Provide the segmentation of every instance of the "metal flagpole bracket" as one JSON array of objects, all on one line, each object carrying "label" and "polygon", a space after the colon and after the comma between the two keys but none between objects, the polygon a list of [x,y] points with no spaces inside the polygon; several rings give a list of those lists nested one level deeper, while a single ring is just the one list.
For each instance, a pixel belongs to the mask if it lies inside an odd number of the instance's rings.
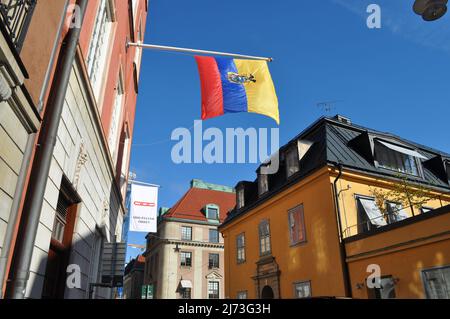
[{"label": "metal flagpole bracket", "polygon": [[158,45],[148,44],[144,44],[140,42],[135,43],[133,42],[127,42],[126,46],[128,48],[131,46],[162,51],[176,52],[180,53],[195,54],[209,55],[218,56],[223,56],[227,57],[248,59],[255,60],[261,60],[269,62],[273,62],[273,58],[269,57],[263,57],[247,55],[237,54],[224,52],[204,50],[186,48],[169,46]]}]

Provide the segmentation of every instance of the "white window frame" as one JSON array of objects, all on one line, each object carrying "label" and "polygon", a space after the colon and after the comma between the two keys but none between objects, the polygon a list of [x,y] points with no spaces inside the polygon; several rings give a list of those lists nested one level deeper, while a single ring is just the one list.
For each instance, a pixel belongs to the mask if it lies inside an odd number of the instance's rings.
[{"label": "white window frame", "polygon": [[122,115],[124,107],[125,98],[125,94],[123,78],[122,71],[119,71],[119,78],[117,82],[116,91],[116,95],[114,101],[112,113],[111,112],[110,127],[108,137],[108,145],[111,153],[111,157],[115,166],[117,164],[118,150],[119,143],[121,130],[120,129],[120,125],[122,121]]},{"label": "white window frame", "polygon": [[[208,280],[207,285],[207,291],[208,299],[220,299],[220,281],[216,280]],[[217,298],[210,298],[210,291],[213,291],[211,290],[210,289],[210,284],[217,284]]]},{"label": "white window frame", "polygon": [[86,59],[87,69],[95,97],[99,103],[101,91],[105,77],[105,73],[108,65],[107,60],[110,54],[111,41],[113,28],[114,18],[113,5],[111,0],[100,0],[93,31]]}]

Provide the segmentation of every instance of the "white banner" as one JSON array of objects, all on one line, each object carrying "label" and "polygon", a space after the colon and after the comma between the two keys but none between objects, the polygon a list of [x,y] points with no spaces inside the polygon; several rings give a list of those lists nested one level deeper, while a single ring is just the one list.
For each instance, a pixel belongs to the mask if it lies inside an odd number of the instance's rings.
[{"label": "white banner", "polygon": [[157,209],[158,191],[158,187],[135,184],[131,184],[131,189],[130,218],[129,224],[130,226],[129,230],[137,232],[148,232],[157,233]]}]

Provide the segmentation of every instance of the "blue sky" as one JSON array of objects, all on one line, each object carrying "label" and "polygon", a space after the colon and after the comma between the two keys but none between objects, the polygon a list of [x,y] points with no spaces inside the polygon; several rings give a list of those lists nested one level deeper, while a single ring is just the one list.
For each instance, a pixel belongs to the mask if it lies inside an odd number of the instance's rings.
[{"label": "blue sky", "polygon": [[[435,22],[425,22],[411,10],[413,1],[395,0],[331,0],[309,1],[230,0],[224,1],[196,0],[150,0],[145,42],[149,43],[274,57],[274,62],[269,65],[278,95],[280,108],[280,143],[286,142],[322,115],[342,114],[351,118],[354,123],[397,134],[406,138],[450,153],[450,141],[447,127],[450,116],[450,14]],[[195,119],[199,119],[201,101],[199,77],[194,59],[187,55],[146,50],[143,58],[130,170],[136,173],[139,180],[160,185],[159,204],[170,208],[188,188],[190,180],[196,178],[215,183],[233,186],[240,180],[254,180],[257,164],[173,164],[170,151],[176,142],[170,141],[171,132],[178,127],[192,128]],[[228,128],[266,128],[277,127],[273,120],[257,114],[232,114],[203,122],[203,130],[209,127]],[[368,29],[366,8],[371,2],[381,6],[382,29]],[[144,233],[129,233],[129,242],[141,244],[145,242]],[[328,113],[316,105],[324,101],[338,101]],[[131,249],[128,255],[135,255],[139,250]]]}]

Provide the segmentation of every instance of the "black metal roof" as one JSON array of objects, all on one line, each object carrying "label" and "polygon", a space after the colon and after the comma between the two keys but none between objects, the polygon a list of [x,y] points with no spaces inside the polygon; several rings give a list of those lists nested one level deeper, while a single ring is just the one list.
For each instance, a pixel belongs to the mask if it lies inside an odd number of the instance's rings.
[{"label": "black metal roof", "polygon": [[[450,159],[450,154],[404,139],[390,133],[378,131],[345,121],[340,120],[339,116],[332,117],[321,117],[290,141],[280,148],[281,161],[279,171],[275,174],[269,176],[269,191],[259,197],[257,193],[257,180],[244,183],[250,189],[245,191],[245,206],[240,209],[232,209],[222,226],[279,192],[287,188],[313,172],[329,164],[339,163],[345,168],[351,169],[381,177],[390,178],[396,178],[398,173],[377,167],[374,163],[369,138],[392,140],[415,149],[429,160],[421,159],[423,176],[409,176],[410,180],[441,189],[446,192],[450,192],[450,186],[445,174],[439,174],[439,168],[437,163]],[[311,147],[300,162],[300,171],[287,180],[282,153],[286,148],[298,140],[307,140],[313,142]]]}]

